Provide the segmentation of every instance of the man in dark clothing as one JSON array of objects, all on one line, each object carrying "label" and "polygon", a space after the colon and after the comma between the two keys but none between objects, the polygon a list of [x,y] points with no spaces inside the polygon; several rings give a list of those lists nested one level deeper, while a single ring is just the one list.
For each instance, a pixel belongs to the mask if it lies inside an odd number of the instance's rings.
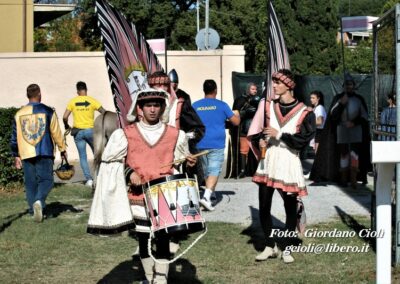
[{"label": "man in dark clothing", "polygon": [[261,97],[257,95],[257,87],[255,83],[249,83],[247,86],[246,91],[243,95],[235,99],[232,109],[239,111],[241,120],[239,127],[230,126],[230,134],[231,138],[230,145],[228,149],[228,161],[227,165],[226,178],[233,177],[242,178],[253,175],[257,166],[257,161],[251,151],[249,154],[249,145],[247,139],[247,134],[251,123],[258,107]]},{"label": "man in dark clothing", "polygon": [[310,176],[310,179],[316,181],[328,181],[339,182],[340,185],[346,187],[349,179],[353,188],[357,187],[357,180],[362,181],[365,185],[367,182],[367,174],[372,168],[370,161],[370,137],[367,106],[365,100],[359,94],[355,93],[355,81],[350,75],[346,75],[344,85],[345,91],[335,96],[329,109],[326,123]]}]

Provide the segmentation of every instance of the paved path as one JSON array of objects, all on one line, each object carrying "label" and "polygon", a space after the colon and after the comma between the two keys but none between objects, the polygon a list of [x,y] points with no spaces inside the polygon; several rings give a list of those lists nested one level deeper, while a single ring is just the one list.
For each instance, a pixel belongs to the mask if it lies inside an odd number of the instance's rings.
[{"label": "paved path", "polygon": [[[368,188],[362,187],[356,190],[350,189],[343,189],[332,184],[328,185],[310,186],[311,181],[307,181],[309,195],[303,199],[306,210],[307,220],[308,225],[328,221],[341,215],[357,215],[370,216],[371,192]],[[258,188],[256,184],[252,183],[250,177],[238,180],[234,179],[224,179],[222,174],[217,187],[217,193],[218,203],[214,212],[204,212],[203,216],[208,221],[221,221],[249,225],[253,223],[258,223]],[[272,213],[275,218],[274,222],[278,224],[285,221],[285,214],[282,200],[279,194],[275,191],[272,207]],[[75,175],[70,182],[73,184],[85,182],[78,161],[73,161],[76,171]],[[309,168],[311,162],[306,160],[304,167]],[[369,176],[369,187],[372,188],[372,180]],[[56,183],[60,181],[56,177]]]},{"label": "paved path", "polygon": [[[369,216],[370,212],[371,195],[371,191],[365,188],[355,190],[351,189],[342,189],[333,185],[325,186],[308,186],[308,191],[309,195],[303,199],[304,205],[306,210],[307,224],[313,224],[328,221],[340,214],[357,215]],[[246,178],[244,182],[235,182],[235,180],[221,180],[217,187],[217,193],[218,203],[214,212],[205,212],[204,216],[207,221],[220,221],[236,223],[247,225],[254,223],[258,223],[258,188],[256,184],[252,183],[250,178]],[[272,204],[272,215],[283,223],[285,219],[285,215],[282,198],[280,197],[279,193],[275,192]]]}]

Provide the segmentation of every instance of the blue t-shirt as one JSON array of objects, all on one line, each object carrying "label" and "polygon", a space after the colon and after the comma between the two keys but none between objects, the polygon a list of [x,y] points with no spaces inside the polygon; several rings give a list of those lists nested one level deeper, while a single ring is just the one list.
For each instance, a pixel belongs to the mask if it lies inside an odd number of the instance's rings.
[{"label": "blue t-shirt", "polygon": [[203,138],[199,142],[197,145],[197,149],[221,149],[225,148],[225,121],[231,118],[234,114],[228,105],[224,102],[217,99],[205,98],[195,102],[192,105],[198,115],[205,126],[205,134]]}]

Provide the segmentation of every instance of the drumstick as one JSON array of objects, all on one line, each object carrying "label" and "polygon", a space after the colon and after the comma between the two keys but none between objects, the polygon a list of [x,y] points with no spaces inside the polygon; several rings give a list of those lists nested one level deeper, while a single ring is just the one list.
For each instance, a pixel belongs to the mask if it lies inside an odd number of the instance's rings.
[{"label": "drumstick", "polygon": [[[171,163],[161,166],[161,168],[162,168],[176,164],[184,163],[183,162],[187,159],[185,158],[183,159],[181,159],[175,160]],[[196,154],[192,155],[193,158],[208,154],[209,152],[209,150],[205,150],[203,151],[202,151]]]}]

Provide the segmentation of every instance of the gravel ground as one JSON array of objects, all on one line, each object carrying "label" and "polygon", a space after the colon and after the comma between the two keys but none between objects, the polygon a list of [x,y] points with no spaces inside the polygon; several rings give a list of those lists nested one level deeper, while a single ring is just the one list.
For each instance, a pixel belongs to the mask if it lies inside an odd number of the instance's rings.
[{"label": "gravel ground", "polygon": [[[309,195],[303,198],[308,224],[314,224],[327,221],[344,214],[369,216],[370,212],[371,196],[372,178],[369,177],[369,181],[368,188],[360,185],[358,190],[350,189],[351,188],[344,189],[332,184],[313,186],[310,181],[307,181]],[[223,179],[224,173],[222,173],[216,190],[218,202],[214,211],[210,212],[203,212],[203,217],[208,221],[218,221],[242,224],[247,226],[258,224],[258,188],[256,184],[252,183],[250,177],[242,179]],[[275,218],[274,223],[278,225],[285,222],[285,214],[282,200],[279,194],[275,191],[272,207],[272,213]],[[75,166],[76,171],[74,177],[67,183],[83,183],[84,179],[78,161],[71,161]],[[302,164],[306,170],[310,168],[313,160],[307,160]],[[56,176],[55,182],[64,182],[57,179]]]},{"label": "gravel ground", "polygon": [[[329,221],[343,213],[350,215],[360,215],[369,216],[370,212],[371,196],[371,191],[364,187],[356,190],[350,189],[343,189],[334,185],[328,185],[324,186],[308,186],[308,191],[309,195],[303,198],[308,224],[312,224]],[[251,182],[251,178],[247,178],[242,182],[235,182],[235,180],[221,180],[217,187],[217,196],[218,202],[214,211],[210,212],[204,212],[203,216],[208,221],[221,221],[249,225],[253,223],[258,223],[258,186]],[[285,218],[285,214],[282,200],[279,193],[275,192],[272,204],[272,214],[276,218],[275,222],[284,222]],[[312,182],[308,181],[308,185]]]}]

